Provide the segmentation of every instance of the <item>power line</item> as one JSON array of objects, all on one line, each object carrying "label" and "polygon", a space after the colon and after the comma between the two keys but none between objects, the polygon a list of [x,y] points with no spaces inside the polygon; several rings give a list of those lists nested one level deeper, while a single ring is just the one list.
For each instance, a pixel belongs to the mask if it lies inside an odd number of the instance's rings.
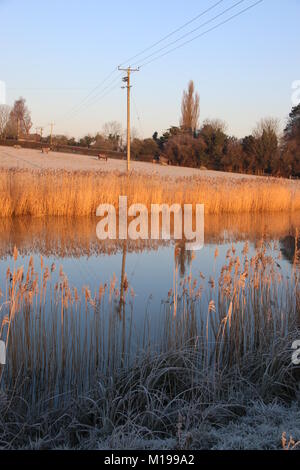
[{"label": "power line", "polygon": [[208,24],[209,24],[233,9],[242,3],[246,1],[247,0],[240,0],[233,5],[227,8],[217,15],[201,24],[196,28],[186,33],[175,40],[168,44],[167,44],[156,51],[155,51],[149,55],[141,59],[141,61],[145,61],[150,58],[164,50],[177,43],[186,37],[192,34]]},{"label": "power line", "polygon": [[[115,84],[114,86],[109,88],[108,91],[97,98],[96,99],[96,100],[90,103],[88,107],[89,107],[97,103],[103,99],[109,94],[113,91],[117,89],[119,89],[119,82],[116,86]],[[118,81],[120,77],[118,75],[117,79]]]},{"label": "power line", "polygon": [[265,0],[260,0],[258,1],[237,13],[233,15],[225,20],[212,27],[200,34],[196,36],[166,52],[154,58],[147,62],[143,63],[139,66],[140,68],[144,67],[157,60],[167,55],[184,46],[205,35],[223,25],[253,8],[264,1]]},{"label": "power line", "polygon": [[[77,105],[72,108],[59,119],[62,120],[67,118],[67,117],[77,111],[77,109],[80,109],[82,105],[84,105],[87,100],[91,99],[90,97],[92,96],[94,92],[100,89],[117,71],[117,68],[114,68],[104,79],[87,94]],[[103,91],[109,87],[105,87]]]},{"label": "power line", "polygon": [[[87,109],[95,104],[99,103],[101,101],[112,92],[118,88],[119,88],[119,84],[109,88],[106,92],[101,94],[98,98],[85,106],[84,108],[79,110],[75,113],[69,118],[70,120],[77,117],[78,113],[83,110]],[[119,77],[116,78],[119,80]]]},{"label": "power line", "polygon": [[[210,19],[203,23],[193,30],[186,33],[180,37],[140,60],[144,61],[139,68],[144,67],[157,60],[188,44],[223,25],[263,2],[263,0],[260,0],[251,5],[198,35],[192,38],[156,57],[154,57],[156,54],[178,42],[226,13],[244,2],[246,0],[240,0],[230,7],[229,7],[211,19]],[[119,86],[110,87],[123,76],[119,75],[109,82],[109,83],[106,87],[102,89],[103,85],[113,76],[118,69],[114,68],[98,85],[92,89],[84,99],[80,101],[78,105],[72,108],[65,116],[66,117],[74,118],[79,112],[88,108],[92,105],[97,103]],[[223,2],[225,0],[219,0],[219,1],[184,24],[141,52],[130,58],[125,63],[141,55],[164,41],[204,15]],[[96,90],[100,90],[97,94],[93,95]],[[145,61],[151,57],[153,57],[150,61]]]},{"label": "power line", "polygon": [[104,92],[106,92],[106,90],[110,90],[111,85],[112,85],[118,81],[119,81],[122,75],[119,75],[113,79],[109,84],[95,95],[91,96],[92,92],[88,95],[91,97],[84,99],[86,100],[82,100],[81,104],[78,105],[64,115],[60,120],[60,121],[68,119],[71,119],[76,116],[79,112],[84,110],[88,108],[92,105],[98,102],[102,99],[102,97],[106,96],[107,93],[106,93],[102,96]]},{"label": "power line", "polygon": [[44,87],[8,87],[7,90],[12,91],[20,90],[33,91],[71,91],[69,92],[76,91],[85,91],[88,89],[86,88],[74,88],[66,87],[68,88],[48,87],[50,88]]},{"label": "power line", "polygon": [[168,34],[161,39],[146,48],[139,53],[127,59],[127,60],[120,64],[120,66],[122,66],[126,64],[135,59],[149,50],[153,49],[156,46],[160,44],[170,37],[172,36],[183,29],[187,26],[194,22],[198,19],[203,16],[207,13],[215,8],[220,4],[224,2],[224,0],[219,0],[219,1],[199,14],[188,21],[184,24]]},{"label": "power line", "polygon": [[[178,28],[168,34],[161,39],[132,57],[123,62],[121,66],[136,58],[140,56],[149,50],[154,48],[156,46],[183,29],[190,24],[194,22],[198,19],[203,16],[210,11],[215,8],[225,0],[220,0],[214,4],[191,19]],[[75,106],[61,117],[59,121],[66,119],[70,116],[75,112],[77,114],[78,111],[85,108],[86,102],[95,99],[92,96],[95,91],[100,90],[105,83],[113,76],[118,69],[115,68],[95,87]],[[110,86],[112,82],[104,89],[100,93]]]}]

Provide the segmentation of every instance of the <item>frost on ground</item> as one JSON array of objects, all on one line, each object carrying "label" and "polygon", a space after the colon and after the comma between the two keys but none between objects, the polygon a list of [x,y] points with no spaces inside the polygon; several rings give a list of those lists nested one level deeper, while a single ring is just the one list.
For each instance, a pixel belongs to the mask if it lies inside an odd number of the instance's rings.
[{"label": "frost on ground", "polygon": [[[98,160],[97,156],[79,155],[59,152],[51,152],[45,155],[40,150],[26,149],[18,149],[0,146],[0,168],[7,169],[11,168],[21,170],[54,170],[81,171],[96,171],[111,172],[118,171],[122,173],[127,173],[127,162],[124,160],[113,159],[109,158],[107,162]],[[146,175],[175,178],[199,176],[204,177],[239,179],[248,179],[264,178],[255,176],[221,172],[222,171],[202,170],[198,169],[172,166],[164,166],[147,162],[131,161],[131,170],[137,173]]]},{"label": "frost on ground", "polygon": [[286,338],[274,337],[271,348],[266,339],[261,348],[246,354],[238,364],[236,358],[222,367],[206,368],[201,352],[188,345],[153,354],[143,353],[134,364],[98,376],[90,392],[79,394],[75,391],[58,394],[54,389],[52,394],[43,390],[43,382],[39,381],[36,370],[33,377],[27,368],[26,377],[18,375],[19,379],[14,382],[13,387],[0,394],[0,449],[85,449],[120,450],[124,449],[169,450],[194,450],[283,449],[282,436],[286,433],[287,443],[291,438],[296,442],[289,447],[300,448],[300,419],[299,368],[291,363],[291,345],[300,332],[296,330]]},{"label": "frost on ground", "polygon": [[[244,373],[237,377],[236,370],[230,371],[220,377],[219,388],[215,389],[216,382],[209,382],[201,372],[199,380],[188,382],[191,378],[184,368],[169,367],[168,357],[159,356],[159,365],[153,361],[143,368],[137,368],[119,377],[110,377],[106,382],[100,381],[92,392],[86,396],[71,396],[58,407],[49,406],[56,398],[50,397],[41,403],[35,402],[31,404],[16,394],[17,386],[13,395],[1,393],[0,398],[0,449],[23,449],[42,450],[49,449],[112,450],[268,450],[288,448],[300,449],[300,398],[297,379],[290,381],[288,388],[278,388],[278,374],[266,382],[259,380],[254,384],[245,379]],[[178,380],[176,387],[182,385],[183,389],[173,393],[173,388],[169,388],[170,381]],[[284,383],[291,379],[290,375],[283,374],[282,378]],[[285,399],[277,398],[285,394]]]},{"label": "frost on ground", "polygon": [[300,441],[300,413],[299,404],[296,403],[289,407],[275,403],[266,405],[261,402],[255,402],[247,408],[246,415],[235,421],[231,421],[225,426],[218,428],[208,425],[204,425],[203,428],[196,431],[195,441],[198,443],[197,448],[206,448],[220,450],[232,449],[233,450],[243,450],[250,449],[265,450],[280,449],[282,446],[282,434],[286,431],[287,437],[291,436],[295,441]]},{"label": "frost on ground", "polygon": [[123,429],[115,430],[111,437],[103,441],[95,442],[98,449],[107,450],[113,449],[170,450],[186,449],[193,450],[278,450],[283,448],[282,437],[285,432],[288,443],[291,437],[295,442],[294,449],[300,449],[300,412],[299,403],[295,403],[291,406],[286,406],[275,402],[267,405],[260,401],[255,401],[245,408],[245,415],[241,417],[228,415],[228,422],[216,424],[204,419],[200,425],[182,433],[173,438],[163,439],[140,437],[138,431],[130,433]]},{"label": "frost on ground", "polygon": [[[290,444],[290,450],[300,450],[300,413],[299,402],[295,402],[289,406],[276,402],[265,404],[261,401],[254,401],[244,408],[244,416],[238,416],[227,410],[228,406],[210,407],[206,416],[198,425],[190,428],[180,424],[180,418],[172,436],[155,435],[155,433],[147,428],[134,423],[134,419],[123,425],[114,429],[110,435],[105,435],[105,429],[95,426],[80,425],[75,419],[66,425],[66,416],[56,416],[57,424],[61,421],[62,425],[56,435],[46,434],[42,436],[42,431],[46,424],[44,417],[33,426],[28,424],[31,429],[27,436],[19,432],[18,436],[13,435],[13,430],[17,425],[12,423],[7,430],[8,434],[3,435],[3,429],[1,429],[1,442],[0,449],[28,449],[35,450],[58,449],[101,450],[281,450]],[[17,436],[17,440],[24,440],[21,445],[14,444]],[[219,412],[222,417],[219,423],[213,417],[217,418]],[[21,431],[26,433],[26,424]],[[287,443],[283,446],[283,435]]]}]

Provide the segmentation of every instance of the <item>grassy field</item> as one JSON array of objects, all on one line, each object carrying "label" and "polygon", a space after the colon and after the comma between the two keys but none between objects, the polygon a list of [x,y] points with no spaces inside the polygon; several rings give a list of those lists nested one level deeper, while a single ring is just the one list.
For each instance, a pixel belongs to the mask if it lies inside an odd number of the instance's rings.
[{"label": "grassy field", "polygon": [[[72,171],[81,171],[94,172],[101,171],[109,174],[115,172],[126,174],[127,170],[127,161],[125,160],[108,158],[108,161],[99,161],[96,156],[51,152],[45,155],[39,150],[21,148],[17,149],[0,145],[0,168],[6,169],[44,171],[49,170],[57,171],[61,170]],[[131,160],[131,170],[143,175],[165,177],[175,179],[179,177],[185,177],[202,176],[216,178],[225,178],[230,175],[225,172],[186,167],[157,165],[150,162],[143,162]],[[240,178],[240,174],[231,173],[229,178],[236,179]],[[252,179],[257,177],[250,175],[244,175],[245,178]]]},{"label": "grassy field", "polygon": [[118,207],[118,200],[120,195],[128,195],[128,205],[136,202],[144,204],[149,208],[152,203],[163,203],[167,204],[180,203],[204,203],[206,214],[271,212],[277,211],[288,212],[300,210],[300,185],[298,181],[269,178],[250,178],[245,177],[233,178],[229,176],[225,178],[197,176],[173,179],[159,176],[134,173],[129,176],[123,173],[115,172],[110,173],[98,171],[82,172],[84,171],[46,170],[38,171],[32,170],[2,169],[0,173],[0,213],[2,217],[10,217],[28,215],[41,217],[46,216],[86,216],[95,215],[97,206],[102,203],[111,203]]},{"label": "grassy field", "polygon": [[[59,281],[53,286],[51,279],[55,266],[45,266],[42,258],[39,266],[34,266],[32,259],[27,269],[17,268],[18,252],[14,252],[15,266],[7,272],[7,287],[2,307],[3,327],[8,329],[8,367],[4,369],[0,399],[0,431],[2,448],[148,448],[186,449],[207,448],[281,448],[281,436],[284,431],[299,439],[299,428],[292,420],[299,406],[297,399],[299,371],[291,362],[291,344],[299,335],[299,291],[296,264],[289,279],[283,275],[272,257],[268,255],[266,245],[261,241],[254,256],[249,256],[247,242],[239,259],[234,247],[227,253],[225,265],[210,279],[186,277],[183,282],[178,283],[178,265],[174,271],[175,287],[166,296],[159,333],[155,336],[151,333],[151,319],[147,317],[143,328],[136,331],[131,301],[135,297],[127,281],[124,287],[126,298],[121,302],[117,279],[93,292],[86,286],[81,293],[71,287],[61,268]],[[283,427],[272,429],[272,412]]]}]

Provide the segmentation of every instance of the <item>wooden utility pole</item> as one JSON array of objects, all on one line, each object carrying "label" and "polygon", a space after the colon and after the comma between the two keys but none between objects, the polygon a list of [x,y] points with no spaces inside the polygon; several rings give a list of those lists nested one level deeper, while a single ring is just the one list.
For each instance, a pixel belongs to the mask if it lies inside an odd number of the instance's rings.
[{"label": "wooden utility pole", "polygon": [[56,123],[51,122],[50,125],[50,148],[52,145],[53,129],[53,128],[55,124]]},{"label": "wooden utility pole", "polygon": [[133,69],[129,67],[125,69],[123,68],[118,67],[118,70],[127,72],[127,76],[123,78],[123,81],[127,83],[127,86],[124,88],[127,88],[127,170],[129,173],[130,169],[131,147],[131,139],[130,120],[130,95],[131,81],[130,83],[131,72],[135,72],[139,71],[139,68],[135,69]]},{"label": "wooden utility pole", "polygon": [[17,118],[17,141],[19,141],[20,129],[20,120],[21,119]]}]

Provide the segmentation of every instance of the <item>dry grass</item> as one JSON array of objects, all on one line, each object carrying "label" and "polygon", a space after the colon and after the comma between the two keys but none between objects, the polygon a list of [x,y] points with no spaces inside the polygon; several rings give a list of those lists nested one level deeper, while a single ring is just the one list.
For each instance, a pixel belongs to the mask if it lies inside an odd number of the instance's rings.
[{"label": "dry grass", "polygon": [[[290,279],[282,275],[275,260],[268,255],[266,245],[262,242],[253,257],[249,257],[247,243],[244,248],[242,260],[237,255],[234,247],[227,253],[226,262],[217,276],[210,279],[187,277],[179,282],[177,265],[174,275],[174,289],[170,291],[164,305],[164,327],[153,325],[147,315],[143,326],[138,328],[131,303],[135,295],[125,281],[125,303],[120,302],[120,294],[116,278],[93,294],[86,286],[81,293],[71,288],[62,270],[57,284],[52,286],[51,275],[56,266],[45,267],[42,257],[40,266],[34,267],[32,259],[26,272],[17,267],[17,249],[14,254],[16,266],[7,273],[7,287],[3,307],[8,329],[8,363],[3,374],[0,424],[1,448],[56,448],[66,446],[70,448],[88,448],[156,447],[158,441],[169,448],[183,448],[212,447],[198,439],[207,426],[224,427],[245,415],[252,400],[272,403],[274,399],[286,402],[296,395],[298,383],[298,370],[291,363],[291,344],[299,335],[299,298],[298,275],[295,266]],[[295,433],[294,429],[282,429],[278,442],[283,431]]]},{"label": "dry grass", "polygon": [[41,216],[86,216],[95,215],[97,206],[102,203],[113,203],[117,208],[119,195],[127,195],[129,204],[136,202],[146,204],[149,208],[152,203],[204,203],[207,214],[235,213],[248,212],[294,211],[300,209],[300,186],[298,182],[271,178],[259,178],[250,180],[242,177],[233,179],[229,176],[225,180],[201,177],[182,178],[177,180],[137,174],[133,174],[129,177],[121,173],[81,172],[54,171],[50,170],[41,171],[19,170],[1,170],[0,177],[0,211],[1,217],[8,217],[24,215]]}]

